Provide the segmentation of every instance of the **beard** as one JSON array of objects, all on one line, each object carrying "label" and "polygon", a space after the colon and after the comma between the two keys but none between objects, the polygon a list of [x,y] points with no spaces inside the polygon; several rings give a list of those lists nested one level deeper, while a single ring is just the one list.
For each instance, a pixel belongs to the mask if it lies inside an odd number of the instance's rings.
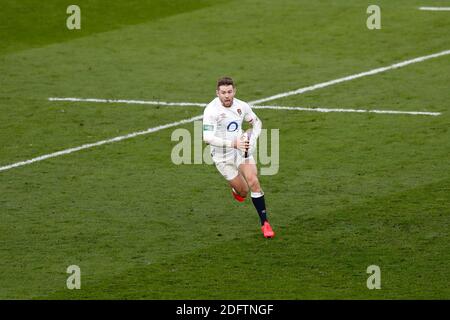
[{"label": "beard", "polygon": [[228,107],[230,107],[232,105],[233,101],[233,99],[228,99],[230,100],[223,100],[221,101],[223,106]]}]

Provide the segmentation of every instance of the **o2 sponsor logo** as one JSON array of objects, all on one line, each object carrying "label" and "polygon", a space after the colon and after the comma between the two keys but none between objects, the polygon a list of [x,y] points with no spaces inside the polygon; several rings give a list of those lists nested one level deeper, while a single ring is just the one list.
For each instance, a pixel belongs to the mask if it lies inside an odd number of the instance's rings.
[{"label": "o2 sponsor logo", "polygon": [[233,132],[237,130],[239,126],[238,126],[237,122],[233,121],[229,123],[227,127],[227,131],[229,132]]}]

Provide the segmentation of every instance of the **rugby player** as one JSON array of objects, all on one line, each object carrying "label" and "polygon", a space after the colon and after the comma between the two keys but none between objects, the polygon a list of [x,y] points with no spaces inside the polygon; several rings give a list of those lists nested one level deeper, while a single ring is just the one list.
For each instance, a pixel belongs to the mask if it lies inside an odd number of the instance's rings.
[{"label": "rugby player", "polygon": [[[249,193],[260,219],[262,232],[265,238],[273,238],[275,234],[270,225],[267,216],[264,194],[257,176],[257,166],[252,154],[262,127],[262,123],[247,103],[235,98],[236,88],[233,80],[229,77],[222,77],[217,81],[216,92],[217,97],[208,104],[204,111],[203,118],[203,140],[210,145],[212,158],[218,170],[229,183],[233,197],[239,202],[243,202]],[[248,122],[252,127],[243,134],[242,121]]]}]

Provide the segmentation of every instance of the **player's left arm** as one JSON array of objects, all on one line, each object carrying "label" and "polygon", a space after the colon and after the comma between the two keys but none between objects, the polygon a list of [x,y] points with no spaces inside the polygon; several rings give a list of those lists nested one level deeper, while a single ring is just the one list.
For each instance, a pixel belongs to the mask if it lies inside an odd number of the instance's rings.
[{"label": "player's left arm", "polygon": [[261,132],[262,128],[262,122],[258,116],[254,113],[250,106],[248,106],[246,112],[244,116],[244,120],[249,123],[252,127],[252,135],[250,143],[250,144],[255,143]]}]

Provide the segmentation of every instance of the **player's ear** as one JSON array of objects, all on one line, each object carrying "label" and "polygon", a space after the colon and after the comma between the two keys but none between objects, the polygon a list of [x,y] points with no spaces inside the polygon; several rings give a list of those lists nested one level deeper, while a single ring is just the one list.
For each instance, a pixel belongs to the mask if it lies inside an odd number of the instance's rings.
[{"label": "player's ear", "polygon": [[216,89],[216,95],[219,96],[219,91],[220,90]]}]

